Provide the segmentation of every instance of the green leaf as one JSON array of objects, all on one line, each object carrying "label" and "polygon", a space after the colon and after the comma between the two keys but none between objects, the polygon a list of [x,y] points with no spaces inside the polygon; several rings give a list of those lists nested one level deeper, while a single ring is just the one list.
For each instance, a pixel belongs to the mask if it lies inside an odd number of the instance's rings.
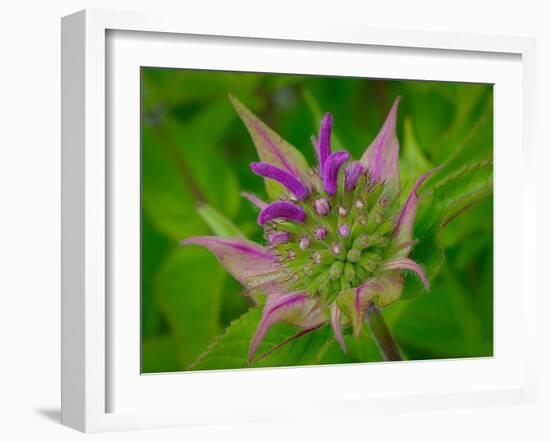
[{"label": "green leaf", "polygon": [[176,241],[182,239],[185,234],[198,234],[206,232],[206,227],[198,215],[195,208],[196,196],[185,178],[186,172],[179,168],[176,161],[172,159],[173,155],[167,151],[167,144],[158,133],[144,125],[142,132],[142,197],[143,209],[157,230]]},{"label": "green leaf", "polygon": [[[433,164],[442,164],[460,148],[471,133],[475,132],[477,123],[491,108],[492,85],[481,84],[437,83],[403,82],[395,93],[403,96],[401,112],[402,116],[410,116],[414,122],[415,134],[427,158],[431,160]],[[491,158],[492,143],[479,145],[474,157],[468,158],[466,163],[476,162]],[[492,120],[488,126],[492,127]]]},{"label": "green leaf", "polygon": [[[414,236],[419,243],[412,251],[411,258],[423,266],[428,278],[432,280],[437,273],[444,259],[444,253],[440,243],[440,234],[447,224],[466,210],[486,198],[492,195],[493,183],[493,166],[491,161],[487,161],[463,167],[460,171],[448,177],[420,196],[420,203],[414,226]],[[413,276],[407,276],[402,296],[403,300],[426,293],[419,280]]]},{"label": "green leaf", "polygon": [[144,209],[157,229],[174,240],[179,240],[187,236],[203,234],[207,232],[206,226],[196,209],[198,204],[208,204],[228,216],[235,216],[240,205],[239,186],[233,171],[223,159],[223,152],[211,146],[191,129],[171,118],[165,117],[158,125],[150,126],[144,122],[142,130],[142,200]]},{"label": "green leaf", "polygon": [[144,251],[141,255],[141,330],[142,338],[152,337],[160,331],[162,321],[162,317],[157,305],[154,293],[155,291],[155,277],[163,261],[173,247],[170,247],[170,243],[167,238],[159,233],[153,226],[145,212],[142,216],[141,230],[142,232],[142,250]]},{"label": "green leaf", "polygon": [[471,117],[466,119],[467,124],[464,128],[458,129],[456,124],[450,132],[441,142],[441,151],[437,157],[441,157],[445,152],[446,156],[440,161],[445,167],[435,176],[433,182],[440,182],[454,175],[464,167],[464,165],[493,160],[493,106],[492,97],[481,99],[482,112],[476,120],[472,120]]},{"label": "green leaf", "polygon": [[200,248],[183,247],[176,250],[159,271],[157,279],[157,296],[161,308],[173,333],[182,366],[186,367],[201,353],[220,331],[220,300],[226,275],[214,256],[207,251]]},{"label": "green leaf", "polygon": [[214,71],[190,70],[146,67],[141,69],[142,89],[142,101],[146,110],[157,107],[173,109],[187,106],[196,108],[217,100],[222,97],[226,99],[227,91],[232,91],[241,97],[245,97],[251,101],[254,97],[254,90],[265,76],[261,74],[239,72],[241,73]]},{"label": "green leaf", "polygon": [[181,370],[182,367],[178,355],[177,346],[172,336],[160,336],[142,340],[141,355],[142,359],[141,368],[141,373],[156,373],[176,371]]},{"label": "green leaf", "polygon": [[[329,325],[325,325],[300,337],[292,339],[302,331],[300,328],[284,323],[275,324],[267,334],[259,347],[256,360],[250,366],[247,360],[247,355],[250,343],[261,317],[261,307],[254,307],[230,324],[225,333],[216,340],[188,369],[193,370],[208,370],[238,368],[308,365],[317,363],[319,353],[326,343],[333,335]],[[288,340],[288,342],[279,348],[276,347]]]},{"label": "green leaf", "polygon": [[226,96],[222,95],[221,97],[204,107],[201,112],[196,113],[192,119],[186,119],[182,121],[188,134],[193,137],[194,141],[202,144],[211,148],[220,142],[231,125],[237,118],[235,112]]},{"label": "green leaf", "polygon": [[[326,341],[325,345],[323,345],[318,354],[315,363],[320,365],[323,364],[341,364],[348,363],[357,362],[350,357],[349,354],[344,353],[341,348],[340,345],[335,338],[331,338]],[[352,338],[353,337],[348,336],[344,336],[345,341],[347,346]]]},{"label": "green leaf", "polygon": [[225,217],[212,207],[206,204],[198,207],[198,213],[216,236],[229,237],[240,237],[244,238],[245,236],[238,227],[233,224],[232,221]]},{"label": "green leaf", "polygon": [[492,327],[485,328],[485,322],[492,324],[492,309],[486,312],[476,312],[487,300],[492,300],[492,287],[475,287],[471,289],[464,286],[464,275],[444,264],[440,274],[429,293],[412,302],[404,302],[406,307],[404,313],[392,326],[392,333],[410,359],[422,359],[472,357],[491,356],[493,352],[492,343]]},{"label": "green leaf", "polygon": [[403,140],[402,153],[399,164],[402,180],[406,183],[412,185],[417,178],[422,174],[434,168],[431,163],[426,157],[423,150],[421,149],[415,136],[415,132],[411,118],[407,117],[404,122],[404,135]]},{"label": "green leaf", "polygon": [[344,339],[347,347],[347,354],[344,353],[335,338],[329,339],[318,354],[316,364],[337,364],[359,362],[380,362],[384,360],[376,344],[371,337],[367,326],[365,324],[365,331],[357,338],[351,335],[344,335]]}]

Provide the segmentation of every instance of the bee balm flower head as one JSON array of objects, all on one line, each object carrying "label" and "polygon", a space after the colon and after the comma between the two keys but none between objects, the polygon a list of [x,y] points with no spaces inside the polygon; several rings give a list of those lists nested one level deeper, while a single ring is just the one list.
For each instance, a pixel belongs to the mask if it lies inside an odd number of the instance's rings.
[{"label": "bee balm flower head", "polygon": [[307,331],[329,322],[342,349],[346,351],[341,327],[350,323],[358,334],[366,311],[373,302],[382,307],[399,299],[403,285],[403,271],[414,272],[428,290],[429,283],[421,265],[408,258],[413,244],[413,224],[418,203],[417,190],[433,171],[420,176],[412,188],[403,205],[399,206],[400,183],[398,161],[399,144],[396,134],[396,120],[399,98],[395,101],[379,133],[359,160],[353,160],[346,150],[333,152],[331,146],[332,116],[328,112],[322,119],[318,136],[314,142],[318,160],[317,167],[309,168],[300,153],[264,124],[236,99],[232,98],[233,104],[247,127],[257,148],[261,161],[250,165],[252,172],[268,180],[273,189],[278,189],[276,198],[268,203],[248,194],[244,195],[260,209],[257,222],[264,229],[267,245],[263,246],[244,239],[203,236],[186,239],[182,244],[197,244],[205,247],[215,254],[228,271],[247,288],[248,293],[261,293],[267,296],[262,318],[250,345],[248,357],[252,360],[261,341],[271,326],[279,321],[287,321]]}]

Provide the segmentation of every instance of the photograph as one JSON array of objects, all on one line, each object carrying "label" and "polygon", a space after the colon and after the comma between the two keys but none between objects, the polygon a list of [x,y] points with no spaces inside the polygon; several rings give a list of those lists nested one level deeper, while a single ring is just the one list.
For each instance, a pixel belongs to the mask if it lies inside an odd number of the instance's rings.
[{"label": "photograph", "polygon": [[250,72],[140,67],[141,127],[141,373],[244,369],[488,357],[493,357],[493,84]]}]

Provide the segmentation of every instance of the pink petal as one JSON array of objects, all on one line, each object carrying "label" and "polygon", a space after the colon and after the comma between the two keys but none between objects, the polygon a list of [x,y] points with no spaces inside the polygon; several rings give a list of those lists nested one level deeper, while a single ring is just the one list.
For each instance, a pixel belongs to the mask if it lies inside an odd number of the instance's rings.
[{"label": "pink petal", "polygon": [[288,293],[290,294],[274,295],[269,296],[266,304],[264,308],[262,318],[257,328],[249,348],[248,357],[249,362],[251,362],[255,354],[258,347],[268,331],[273,325],[279,322],[285,321],[306,329],[310,329],[319,325],[323,322],[319,309],[314,307],[314,301],[304,293]]},{"label": "pink petal", "polygon": [[361,330],[361,326],[363,322],[363,313],[368,307],[368,305],[376,294],[384,290],[384,288],[377,280],[372,280],[359,286],[355,290],[354,303],[355,317],[352,321],[355,335],[358,336]]},{"label": "pink petal", "polygon": [[393,260],[384,264],[383,269],[386,270],[409,270],[415,272],[418,276],[422,282],[426,290],[429,290],[430,286],[429,282],[422,268],[414,261],[410,259],[406,258],[400,258],[402,259]]},{"label": "pink petal", "polygon": [[376,181],[382,181],[388,183],[393,192],[397,192],[399,185],[399,170],[398,163],[399,143],[396,132],[396,125],[397,111],[400,100],[400,97],[396,98],[388,115],[380,131],[364,153],[361,159],[361,163],[370,171],[372,178]]},{"label": "pink petal", "polygon": [[[402,209],[392,235],[397,243],[405,243],[413,240],[413,228],[418,202],[417,190],[427,178],[437,171],[438,171],[440,167],[438,167],[424,174],[418,178],[411,190]],[[402,248],[397,252],[396,257],[406,257],[412,248],[412,242],[411,245]]]},{"label": "pink petal", "polygon": [[339,151],[329,155],[325,161],[323,165],[323,182],[325,191],[330,195],[334,195],[336,193],[338,185],[338,176],[341,166],[345,163],[350,160],[351,156],[348,151]]},{"label": "pink petal", "polygon": [[250,110],[234,97],[230,95],[229,97],[232,103],[248,130],[252,138],[262,162],[268,163],[286,171],[297,178],[302,178],[304,182],[307,182],[307,170],[308,166],[306,161],[302,154],[294,147],[287,142],[255,116]]},{"label": "pink petal", "polygon": [[331,308],[331,323],[335,336],[345,354],[347,353],[347,349],[342,333],[341,328],[340,311],[337,305],[333,304]]},{"label": "pink petal", "polygon": [[222,265],[240,282],[247,287],[268,286],[272,291],[282,289],[281,285],[276,281],[281,275],[282,269],[276,261],[276,258],[265,249],[254,242],[239,238],[226,238],[210,236],[204,236],[200,237],[194,237],[181,241],[181,245],[199,245],[206,248],[216,255]]},{"label": "pink petal", "polygon": [[363,168],[362,164],[358,161],[354,161],[347,166],[345,170],[345,189],[347,193],[355,189],[357,182],[359,178],[363,172]]},{"label": "pink petal", "polygon": [[401,295],[403,286],[403,278],[399,275],[392,275],[390,276],[378,277],[376,281],[381,289],[380,291],[376,292],[375,297],[376,304],[380,307],[383,308],[399,299]]},{"label": "pink petal", "polygon": [[348,318],[353,327],[354,336],[359,336],[362,330],[364,319],[364,313],[371,303],[374,302],[380,307],[384,307],[396,301],[401,295],[403,285],[403,281],[401,275],[389,275],[372,279],[356,288],[343,291],[339,293],[336,299],[337,304],[342,313]]},{"label": "pink petal", "polygon": [[251,164],[251,170],[257,175],[274,180],[286,188],[290,192],[294,194],[298,199],[303,201],[309,194],[309,190],[305,184],[299,179],[285,171],[270,164],[259,162],[255,162]]},{"label": "pink petal", "polygon": [[332,115],[330,113],[326,113],[322,120],[319,132],[319,137],[317,145],[318,148],[319,166],[321,173],[323,173],[325,163],[327,159],[331,153],[331,134],[333,123]]},{"label": "pink petal", "polygon": [[259,225],[262,225],[269,221],[277,219],[281,219],[298,223],[301,223],[305,221],[306,217],[305,211],[302,207],[287,201],[277,201],[270,204],[262,210],[258,217],[257,221]]},{"label": "pink petal", "polygon": [[264,209],[268,204],[256,196],[250,193],[246,192],[241,192],[241,196],[242,196],[255,205],[260,209]]}]

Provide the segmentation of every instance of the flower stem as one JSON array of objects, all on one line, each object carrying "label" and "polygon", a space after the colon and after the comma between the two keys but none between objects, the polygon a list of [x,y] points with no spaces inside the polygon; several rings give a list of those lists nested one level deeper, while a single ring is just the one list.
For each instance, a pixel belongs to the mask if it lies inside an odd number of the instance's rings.
[{"label": "flower stem", "polygon": [[375,340],[386,361],[400,361],[402,358],[398,347],[390,331],[385,322],[381,311],[375,303],[371,303],[367,310],[366,319]]}]

